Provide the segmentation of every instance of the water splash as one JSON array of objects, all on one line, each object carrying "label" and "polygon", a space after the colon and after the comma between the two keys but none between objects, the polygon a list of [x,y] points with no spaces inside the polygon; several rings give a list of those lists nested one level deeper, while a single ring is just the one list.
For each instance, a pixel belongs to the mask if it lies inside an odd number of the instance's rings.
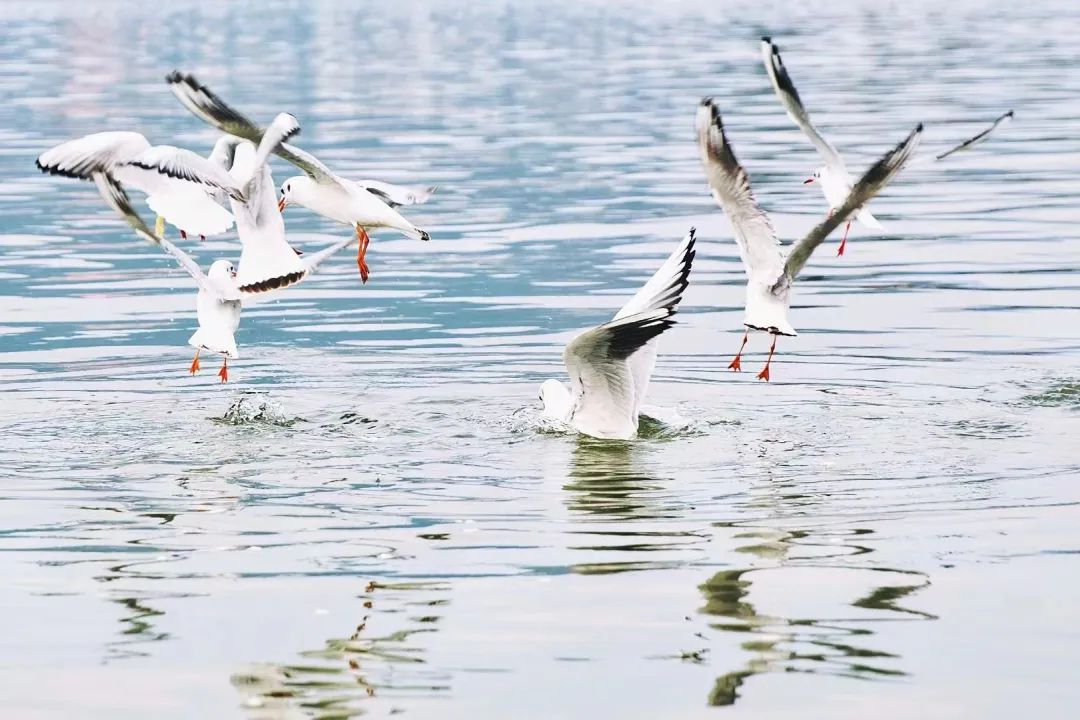
[{"label": "water splash", "polygon": [[264,424],[285,427],[289,427],[303,419],[289,414],[281,403],[273,399],[264,391],[244,390],[237,395],[222,417],[213,419],[219,422],[231,425],[253,425]]}]

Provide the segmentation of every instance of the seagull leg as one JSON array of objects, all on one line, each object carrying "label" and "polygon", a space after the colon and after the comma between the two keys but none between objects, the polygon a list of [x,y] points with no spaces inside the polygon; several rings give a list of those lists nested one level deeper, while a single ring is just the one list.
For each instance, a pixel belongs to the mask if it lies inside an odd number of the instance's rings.
[{"label": "seagull leg", "polygon": [[224,383],[228,381],[227,360],[227,355],[223,359],[223,363],[222,367],[219,371],[218,375],[221,379],[221,382]]},{"label": "seagull leg", "polygon": [[363,284],[368,281],[370,271],[366,261],[366,253],[370,241],[370,237],[364,228],[357,224],[355,227],[356,234],[358,241],[358,246],[357,263]]},{"label": "seagull leg", "polygon": [[770,366],[775,350],[777,339],[777,335],[773,334],[773,340],[765,366],[761,372],[756,377],[769,382],[770,378]]},{"label": "seagull leg", "polygon": [[837,256],[843,256],[846,245],[846,243],[851,224],[851,221],[849,220],[846,225],[842,241],[838,249]]},{"label": "seagull leg", "polygon": [[155,222],[155,235],[159,238],[163,237],[165,232],[165,217],[158,215]]},{"label": "seagull leg", "polygon": [[739,351],[731,363],[727,368],[737,372],[741,372],[741,354],[747,343],[749,329],[746,329]]},{"label": "seagull leg", "polygon": [[192,363],[189,369],[191,375],[195,374],[199,371],[200,367],[199,359],[200,349],[197,349]]}]

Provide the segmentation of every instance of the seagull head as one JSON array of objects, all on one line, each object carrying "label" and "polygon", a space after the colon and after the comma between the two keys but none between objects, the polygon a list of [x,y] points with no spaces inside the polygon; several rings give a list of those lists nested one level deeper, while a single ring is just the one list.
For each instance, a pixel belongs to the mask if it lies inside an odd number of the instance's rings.
[{"label": "seagull head", "polygon": [[210,281],[222,289],[227,288],[234,283],[237,274],[234,266],[232,262],[224,259],[218,259],[210,267],[207,276]]},{"label": "seagull head", "polygon": [[804,184],[811,184],[815,182],[820,181],[824,172],[824,169],[819,169],[814,172],[811,176],[804,180]]},{"label": "seagull head", "polygon": [[281,184],[278,205],[280,211],[284,211],[285,207],[292,203],[305,205],[305,198],[309,195],[308,191],[313,182],[310,178],[305,175],[301,175],[288,178]]}]

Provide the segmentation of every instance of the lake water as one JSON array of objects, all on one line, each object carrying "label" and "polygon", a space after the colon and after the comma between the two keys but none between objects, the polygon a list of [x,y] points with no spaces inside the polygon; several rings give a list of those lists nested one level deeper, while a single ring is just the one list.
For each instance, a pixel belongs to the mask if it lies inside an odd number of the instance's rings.
[{"label": "lake water", "polygon": [[[5,3],[0,36],[0,544],[0,702],[10,718],[607,718],[1067,718],[1080,708],[1080,390],[1076,221],[1080,179],[1080,7],[1073,3],[643,3],[556,3]],[[309,282],[245,309],[229,385],[218,384],[213,360],[189,377],[194,285],[162,252],[133,238],[87,184],[39,175],[32,161],[45,147],[90,132],[120,128],[206,152],[216,137],[169,95],[162,78],[172,68],[189,70],[255,119],[292,110],[304,124],[300,143],[346,175],[440,185],[432,201],[408,214],[434,238],[426,244],[375,232],[366,287],[347,252]],[[715,95],[737,152],[785,242],[800,237],[825,211],[819,190],[801,185],[819,159],[774,98],[759,60],[758,36],[772,33],[816,122],[859,172],[923,120],[925,156],[976,132],[1009,107],[1017,120],[989,142],[940,164],[916,162],[872,204],[886,234],[854,229],[844,258],[823,245],[796,288],[792,320],[801,335],[780,340],[771,384],[755,381],[769,339],[753,335],[741,375],[725,369],[741,339],[743,275],[728,225],[706,190],[692,131],[697,100]],[[606,320],[694,224],[701,244],[678,326],[663,337],[648,404],[663,422],[631,444],[605,444],[538,430],[537,385],[564,374],[560,350],[578,329]],[[285,216],[294,244],[310,249],[346,231],[296,207]],[[201,264],[239,255],[233,235],[190,246]],[[275,160],[277,181],[294,172]]]}]

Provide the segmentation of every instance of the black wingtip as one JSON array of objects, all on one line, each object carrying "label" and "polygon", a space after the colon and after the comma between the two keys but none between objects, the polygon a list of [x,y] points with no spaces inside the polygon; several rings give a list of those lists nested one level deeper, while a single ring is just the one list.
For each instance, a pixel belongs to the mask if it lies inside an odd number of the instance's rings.
[{"label": "black wingtip", "polygon": [[430,241],[430,236],[428,232],[421,230],[420,231],[420,239],[423,241]]},{"label": "black wingtip", "polygon": [[920,122],[917,126],[915,130],[915,133],[921,133],[923,130],[924,126],[922,122]]},{"label": "black wingtip", "polygon": [[766,35],[761,37],[761,41],[765,43],[772,44],[772,40],[771,36]]},{"label": "black wingtip", "polygon": [[689,230],[689,235],[692,242],[696,237],[696,227],[692,226]]},{"label": "black wingtip", "polygon": [[700,101],[699,106],[713,106],[713,96],[706,96]]},{"label": "black wingtip", "polygon": [[174,70],[166,75],[165,79],[168,84],[174,84],[179,82],[183,79],[181,74],[178,70]]},{"label": "black wingtip", "polygon": [[1005,113],[1005,117],[1013,118],[1014,116],[1014,111],[1010,109],[1009,111]]}]

